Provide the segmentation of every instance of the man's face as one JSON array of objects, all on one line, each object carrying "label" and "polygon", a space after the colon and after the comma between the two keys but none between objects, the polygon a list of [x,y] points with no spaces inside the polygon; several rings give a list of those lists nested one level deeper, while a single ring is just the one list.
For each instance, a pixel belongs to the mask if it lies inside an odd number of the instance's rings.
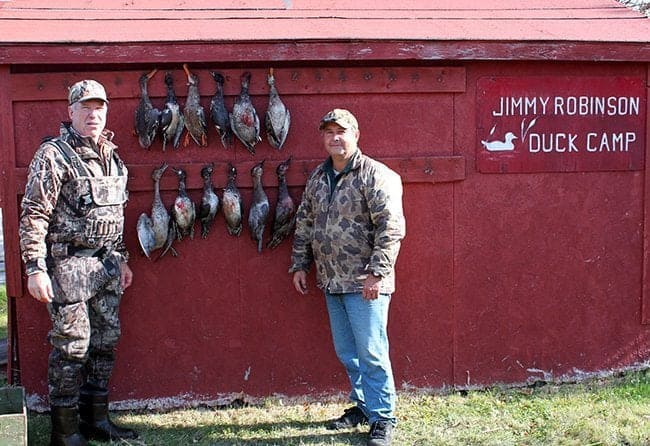
[{"label": "man's face", "polygon": [[71,120],[73,128],[81,135],[85,137],[91,137],[96,143],[105,127],[107,112],[107,104],[103,101],[93,99],[72,104],[69,108],[69,116]]},{"label": "man's face", "polygon": [[322,133],[324,145],[328,153],[334,158],[343,159],[347,159],[354,154],[357,149],[357,144],[359,136],[359,130],[352,128],[346,129],[335,123],[329,123],[323,128]]}]

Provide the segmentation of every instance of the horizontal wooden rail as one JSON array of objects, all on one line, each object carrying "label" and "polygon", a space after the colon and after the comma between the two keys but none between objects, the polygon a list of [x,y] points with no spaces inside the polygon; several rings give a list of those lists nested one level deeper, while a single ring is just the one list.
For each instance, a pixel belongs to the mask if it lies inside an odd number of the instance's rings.
[{"label": "horizontal wooden rail", "polygon": [[[379,159],[400,174],[404,183],[444,183],[464,180],[466,176],[465,165],[465,156],[446,156],[417,157],[409,158],[385,158]],[[151,172],[160,165],[152,164],[140,164],[138,165],[128,165],[129,171],[129,191],[134,192],[152,190]],[[305,159],[293,161],[286,178],[289,186],[295,187],[304,186],[309,175],[322,160]],[[172,167],[185,169],[187,173],[187,188],[192,189],[202,189],[202,180],[199,173],[205,163],[181,163]],[[252,188],[252,182],[249,171],[259,161],[246,161],[233,164],[238,170],[237,186],[241,188]],[[222,188],[226,186],[228,162],[214,162],[213,185],[217,188]],[[263,185],[270,187],[278,186],[275,169],[279,161],[273,162],[266,163],[263,179]],[[178,188],[178,182],[173,174],[167,171],[161,181],[161,190],[173,190]],[[26,181],[27,168],[16,168],[15,175],[17,182],[17,194],[23,194]]]},{"label": "horizontal wooden rail", "polygon": [[[331,67],[314,68],[278,68],[274,70],[275,84],[282,95],[309,95],[370,93],[435,93],[464,92],[466,88],[466,71],[464,67]],[[162,69],[149,81],[148,93],[153,98],[166,96],[165,71],[171,72],[176,84],[176,93],[180,98],[185,96],[187,79],[180,63],[172,68],[162,68],[153,65],[146,70],[138,71],[74,72],[13,74],[11,98],[13,102],[24,101],[65,100],[61,92],[79,79],[92,78],[103,83],[111,100],[140,98],[139,78],[144,72],[156,68]],[[201,95],[211,97],[215,91],[215,83],[209,71],[220,71],[226,80],[224,87],[224,95],[238,95],[241,88],[240,77],[245,70],[252,73],[249,90],[250,95],[268,95],[267,77],[272,66],[271,62],[266,69],[216,69],[212,66],[196,65],[188,67],[198,77]]]}]

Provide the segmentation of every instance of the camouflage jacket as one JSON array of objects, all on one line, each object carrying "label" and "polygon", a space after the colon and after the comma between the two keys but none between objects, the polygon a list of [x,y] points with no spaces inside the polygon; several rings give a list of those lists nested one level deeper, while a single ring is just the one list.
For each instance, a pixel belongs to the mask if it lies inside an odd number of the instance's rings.
[{"label": "camouflage jacket", "polygon": [[[51,140],[45,140],[36,152],[29,166],[27,182],[21,208],[19,232],[22,260],[28,265],[47,258],[50,253],[49,248],[54,244],[71,245],[94,248],[92,238],[87,235],[90,230],[104,235],[97,237],[97,245],[109,241],[115,251],[121,253],[125,261],[129,256],[123,241],[123,209],[127,195],[126,186],[127,168],[116,153],[116,146],[111,142],[113,133],[105,129],[97,145],[89,138],[82,137],[67,123],[61,123],[59,139],[70,145],[75,155],[73,160]],[[104,194],[109,190],[109,201],[113,199],[98,216],[95,212],[93,224],[84,226],[83,210],[79,210],[90,195],[97,194],[90,181],[76,181],[82,178],[73,163],[79,163],[89,179],[98,182],[113,179],[118,181],[103,186]],[[92,197],[95,202],[107,201],[106,197]]]},{"label": "camouflage jacket", "polygon": [[402,185],[400,176],[383,164],[364,155],[358,150],[344,171],[340,173],[334,186],[332,164],[329,158],[312,172],[307,182],[297,216],[290,273],[300,270],[308,271],[311,263],[315,262],[318,287],[331,293],[362,292],[363,283],[369,273],[375,273],[382,276],[381,293],[393,293],[395,288],[394,267],[402,240],[405,235],[405,221],[402,208]]}]

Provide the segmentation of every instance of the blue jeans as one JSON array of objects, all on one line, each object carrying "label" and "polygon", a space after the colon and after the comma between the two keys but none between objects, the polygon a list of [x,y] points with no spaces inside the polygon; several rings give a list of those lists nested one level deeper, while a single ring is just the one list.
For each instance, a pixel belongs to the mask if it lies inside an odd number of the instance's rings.
[{"label": "blue jeans", "polygon": [[375,300],[365,300],[360,293],[332,294],[325,292],[334,346],[338,358],[346,369],[351,385],[350,399],[368,416],[370,424],[381,419],[396,424],[395,413],[396,395],[389,353],[389,345],[387,333],[388,312],[391,296],[383,293]]}]

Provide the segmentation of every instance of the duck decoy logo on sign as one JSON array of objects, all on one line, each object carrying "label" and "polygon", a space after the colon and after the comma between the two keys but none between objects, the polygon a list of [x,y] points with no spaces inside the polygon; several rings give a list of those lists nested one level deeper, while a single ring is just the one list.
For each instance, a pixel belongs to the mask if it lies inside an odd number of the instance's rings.
[{"label": "duck decoy logo on sign", "polygon": [[645,142],[646,102],[643,79],[631,77],[549,77],[498,77],[480,78],[477,82],[477,165],[479,172],[532,172],[622,170],[638,170],[643,167]]}]

